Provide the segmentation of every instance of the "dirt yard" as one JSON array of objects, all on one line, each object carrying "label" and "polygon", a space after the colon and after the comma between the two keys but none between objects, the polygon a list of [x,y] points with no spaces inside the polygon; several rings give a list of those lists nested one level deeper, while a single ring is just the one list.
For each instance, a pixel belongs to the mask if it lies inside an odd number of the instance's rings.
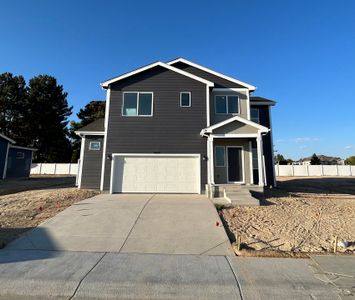
[{"label": "dirt yard", "polygon": [[348,241],[350,246],[346,249],[339,247],[340,252],[355,253],[355,178],[295,178],[279,177],[278,182],[278,188],[266,191],[266,199],[261,207],[242,207],[223,209],[221,213],[228,225],[231,232],[235,234],[240,233],[242,238],[242,246],[247,249],[264,250],[276,250],[298,252],[330,252],[333,248],[334,237]]},{"label": "dirt yard", "polygon": [[[3,242],[7,243],[14,239],[23,232],[37,226],[47,219],[52,217],[74,203],[99,193],[93,190],[78,190],[74,185],[74,181],[63,178],[57,178],[57,180],[43,178],[35,181],[28,180],[25,184],[19,181],[20,190],[24,190],[24,185],[27,185],[27,191],[14,193],[16,186],[16,180],[10,182],[6,181],[2,183],[0,200],[0,249]],[[5,187],[11,194],[4,195]]]}]

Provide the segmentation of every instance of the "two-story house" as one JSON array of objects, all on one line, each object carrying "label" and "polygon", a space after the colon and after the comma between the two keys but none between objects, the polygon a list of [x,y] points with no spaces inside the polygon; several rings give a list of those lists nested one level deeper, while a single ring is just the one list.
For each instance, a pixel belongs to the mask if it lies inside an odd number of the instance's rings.
[{"label": "two-story house", "polygon": [[200,193],[204,191],[212,191],[217,185],[241,185],[253,187],[262,187],[266,185],[275,185],[271,123],[271,108],[276,102],[264,98],[251,96],[257,87],[180,58],[166,63],[159,61],[101,83],[102,88],[107,91],[105,119],[100,119],[82,128],[77,132],[82,138],[78,183],[79,188],[95,188],[112,193],[130,192],[171,193]]}]

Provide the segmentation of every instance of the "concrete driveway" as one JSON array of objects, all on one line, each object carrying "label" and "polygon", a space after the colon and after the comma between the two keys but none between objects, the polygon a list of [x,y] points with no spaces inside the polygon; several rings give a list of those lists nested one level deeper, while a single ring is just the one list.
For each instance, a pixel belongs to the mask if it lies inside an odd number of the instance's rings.
[{"label": "concrete driveway", "polygon": [[[0,251],[0,300],[19,299],[137,299],[227,299],[245,300],[252,299],[323,299],[339,299],[339,291],[319,269],[339,273],[338,263],[331,258],[325,268],[310,268],[308,260],[297,259],[257,258],[243,258],[233,257],[228,239],[223,227],[216,226],[216,221],[221,222],[212,202],[200,195],[151,195],[101,195],[75,204],[40,226],[30,231],[4,249]],[[352,282],[347,276],[342,282],[341,287],[347,300],[352,294]],[[352,271],[354,260],[349,260],[339,263],[349,265],[348,269]],[[321,258],[316,260],[319,266],[325,264]]]},{"label": "concrete driveway", "polygon": [[54,250],[100,252],[142,253],[157,254],[225,255],[231,255],[230,243],[223,226],[216,226],[216,222],[221,223],[218,215],[211,201],[202,195],[190,195],[134,194],[103,194],[75,204],[34,229],[26,233],[20,238],[9,245],[6,249],[29,250]]}]

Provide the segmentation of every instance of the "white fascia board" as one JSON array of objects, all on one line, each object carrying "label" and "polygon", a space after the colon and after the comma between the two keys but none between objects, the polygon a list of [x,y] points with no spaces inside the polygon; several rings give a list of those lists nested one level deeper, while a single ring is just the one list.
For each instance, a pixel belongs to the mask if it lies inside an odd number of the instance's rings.
[{"label": "white fascia board", "polygon": [[12,148],[26,150],[37,151],[37,150],[36,148],[26,147],[11,145],[8,147]]},{"label": "white fascia board", "polygon": [[247,88],[213,88],[213,91],[220,92],[226,92],[231,91],[229,92],[234,92],[249,91],[249,89]]},{"label": "white fascia board", "polygon": [[17,143],[15,141],[0,133],[0,137],[1,137],[6,140],[13,144]]},{"label": "white fascia board", "polygon": [[211,134],[210,136],[213,138],[257,138],[258,134],[254,133],[247,133],[245,134]]},{"label": "white fascia board", "polygon": [[209,73],[215,75],[219,77],[238,84],[244,86],[250,90],[252,91],[256,90],[256,87],[247,83],[241,81],[236,79],[220,73],[207,68],[187,60],[183,58],[179,58],[172,61],[169,61],[167,64],[171,65],[177,63],[177,62],[181,62],[189,65]]},{"label": "white fascia board", "polygon": [[177,73],[208,85],[209,86],[213,87],[214,83],[192,74],[174,67],[172,66],[159,61],[133,71],[114,78],[107,81],[102,82],[101,85],[104,88],[108,88],[109,85],[120,80],[124,79],[137,74],[155,67],[159,66]]},{"label": "white fascia board", "polygon": [[76,134],[80,136],[91,135],[103,135],[106,133],[103,131],[75,131],[75,135]]},{"label": "white fascia board", "polygon": [[266,127],[251,121],[238,116],[235,116],[233,117],[218,123],[212,126],[206,128],[202,130],[200,134],[202,135],[204,133],[212,133],[213,130],[220,127],[224,126],[234,121],[238,121],[247,125],[249,125],[260,130],[262,132],[269,132],[269,129]]}]

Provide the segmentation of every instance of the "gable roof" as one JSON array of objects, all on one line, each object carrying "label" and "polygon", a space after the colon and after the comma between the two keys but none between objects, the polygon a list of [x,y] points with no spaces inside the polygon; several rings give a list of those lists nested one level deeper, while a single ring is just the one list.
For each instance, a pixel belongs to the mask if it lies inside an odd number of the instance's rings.
[{"label": "gable roof", "polygon": [[167,62],[168,65],[172,65],[178,62],[181,62],[201,70],[219,77],[235,83],[246,87],[247,88],[252,91],[256,90],[256,87],[250,84],[241,81],[231,77],[218,72],[212,70],[205,67],[192,62],[187,60],[183,58],[177,58],[177,59]]},{"label": "gable roof", "polygon": [[100,118],[82,127],[76,131],[74,132],[78,134],[83,133],[87,134],[92,133],[100,133],[104,134],[104,118]]},{"label": "gable roof", "polygon": [[233,117],[228,119],[221,122],[217,123],[202,130],[200,134],[202,135],[205,133],[212,133],[213,130],[224,126],[232,122],[237,121],[253,127],[256,128],[262,132],[269,132],[269,129],[266,127],[251,121],[243,118],[239,116],[235,116]]},{"label": "gable roof", "polygon": [[192,74],[169,65],[159,61],[154,63],[153,63],[143,67],[135,70],[128,73],[123,74],[119,76],[103,82],[102,81],[101,86],[104,88],[108,88],[109,85],[113,83],[145,71],[153,68],[159,66],[172,71],[180,74],[203,83],[209,86],[213,87],[214,83],[212,82]]},{"label": "gable roof", "polygon": [[0,133],[0,137],[4,139],[13,144],[17,143],[15,141]]},{"label": "gable roof", "polygon": [[250,102],[251,104],[260,105],[269,105],[274,106],[276,103],[276,101],[257,96],[254,96],[250,97]]}]

